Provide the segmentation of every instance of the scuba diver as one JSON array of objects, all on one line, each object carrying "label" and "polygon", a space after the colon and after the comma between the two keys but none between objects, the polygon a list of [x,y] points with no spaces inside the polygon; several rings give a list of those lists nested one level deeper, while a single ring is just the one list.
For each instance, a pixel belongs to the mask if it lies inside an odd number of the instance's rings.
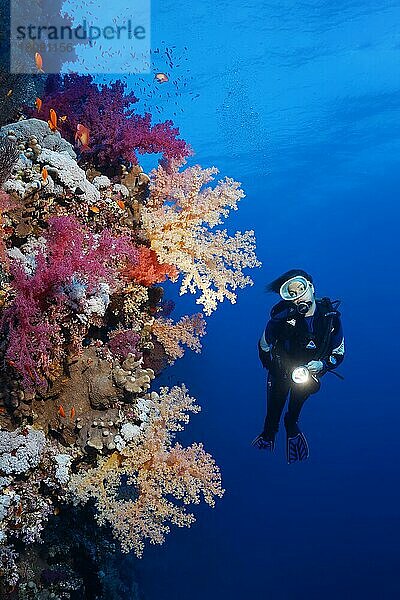
[{"label": "scuba diver", "polygon": [[264,368],[268,369],[267,386],[267,412],[263,430],[252,443],[257,448],[273,451],[282,413],[289,394],[288,408],[284,418],[286,433],[286,453],[288,464],[309,458],[309,449],[306,437],[299,428],[298,422],[303,405],[310,395],[316,393],[320,388],[320,379],[326,372],[331,372],[342,363],[344,356],[344,337],[338,307],[341,301],[332,301],[328,298],[315,299],[312,277],[303,270],[293,269],[283,274],[267,286],[267,291],[278,293],[282,299],[271,309],[271,317],[258,343],[259,357]]}]

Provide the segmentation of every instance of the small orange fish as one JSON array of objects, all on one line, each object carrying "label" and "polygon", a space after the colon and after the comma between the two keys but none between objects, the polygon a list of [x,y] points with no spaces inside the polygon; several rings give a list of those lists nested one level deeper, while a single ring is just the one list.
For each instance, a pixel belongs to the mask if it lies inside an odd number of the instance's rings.
[{"label": "small orange fish", "polygon": [[90,134],[89,129],[85,126],[81,124],[78,124],[77,127],[75,135],[75,140],[82,150],[86,150],[89,149],[89,142]]},{"label": "small orange fish", "polygon": [[46,168],[47,167],[43,167],[41,172],[42,178],[44,182],[47,182],[48,176],[48,172]]},{"label": "small orange fish", "polygon": [[67,119],[67,115],[64,115],[59,118],[60,122],[65,122]]},{"label": "small orange fish", "polygon": [[6,95],[7,98],[11,96],[13,92],[13,90],[11,89],[9,89]]},{"label": "small orange fish", "polygon": [[35,101],[35,106],[38,112],[40,112],[42,105],[42,101],[38,96]]},{"label": "small orange fish", "polygon": [[54,109],[50,109],[50,118],[48,121],[49,126],[52,131],[56,131],[57,129],[57,115]]},{"label": "small orange fish", "polygon": [[40,53],[36,52],[35,55],[35,63],[37,68],[39,72],[44,73],[43,68],[42,70],[43,65],[43,61],[42,57]]},{"label": "small orange fish", "polygon": [[92,212],[97,214],[98,212],[99,214],[100,210],[97,206],[90,206],[89,208]]},{"label": "small orange fish", "polygon": [[125,203],[121,200],[117,200],[117,204],[119,207],[120,208],[123,210],[125,209]]},{"label": "small orange fish", "polygon": [[70,417],[72,420],[75,416],[76,412],[75,413],[75,409],[76,408],[72,407],[70,413]]},{"label": "small orange fish", "polygon": [[61,416],[61,417],[65,418],[66,416],[64,409],[62,405],[60,405],[58,411]]},{"label": "small orange fish", "polygon": [[169,80],[168,76],[164,73],[159,72],[161,73],[155,73],[155,79],[156,79],[158,83],[163,83],[169,81]]}]

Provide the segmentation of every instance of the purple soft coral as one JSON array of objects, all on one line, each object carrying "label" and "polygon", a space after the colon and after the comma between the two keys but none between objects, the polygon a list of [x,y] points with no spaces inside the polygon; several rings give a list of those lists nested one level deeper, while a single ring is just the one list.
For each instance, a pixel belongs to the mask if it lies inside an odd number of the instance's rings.
[{"label": "purple soft coral", "polygon": [[140,358],[141,354],[137,347],[138,347],[140,340],[140,335],[132,330],[121,330],[110,333],[109,347],[113,355],[120,360],[124,360],[129,353],[135,354],[136,358]]},{"label": "purple soft coral", "polygon": [[139,101],[133,93],[125,93],[126,84],[118,81],[108,86],[104,85],[97,86],[93,81],[91,76],[71,75],[63,76],[49,76],[44,94],[43,102],[40,112],[32,110],[30,115],[43,119],[48,120],[50,108],[54,109],[58,115],[66,115],[67,119],[59,124],[61,134],[71,143],[75,142],[76,127],[80,122],[90,130],[90,141],[88,149],[83,150],[84,158],[90,158],[97,168],[109,170],[123,162],[137,165],[137,153],[162,153],[162,164],[168,167],[172,159],[183,159],[193,153],[188,144],[182,139],[178,139],[179,131],[170,120],[152,125],[152,117],[148,112],[143,115],[136,114],[132,106]]}]

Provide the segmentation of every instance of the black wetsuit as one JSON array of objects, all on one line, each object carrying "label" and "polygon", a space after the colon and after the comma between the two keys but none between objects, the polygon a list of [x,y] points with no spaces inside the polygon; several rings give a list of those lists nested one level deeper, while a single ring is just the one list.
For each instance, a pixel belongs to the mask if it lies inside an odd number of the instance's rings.
[{"label": "black wetsuit", "polygon": [[310,393],[306,386],[298,386],[292,382],[291,373],[296,366],[304,365],[313,360],[322,360],[324,367],[318,375],[318,379],[328,371],[336,368],[344,359],[344,340],[340,314],[336,307],[336,303],[332,303],[328,298],[316,299],[316,309],[314,315],[306,317],[298,313],[296,306],[291,302],[282,300],[272,308],[271,315],[264,332],[258,343],[259,357],[264,367],[268,370],[267,389],[267,414],[265,420],[263,435],[268,439],[273,438],[278,430],[281,416],[288,394],[289,398],[288,410],[286,421],[293,424],[297,423],[302,407]]}]

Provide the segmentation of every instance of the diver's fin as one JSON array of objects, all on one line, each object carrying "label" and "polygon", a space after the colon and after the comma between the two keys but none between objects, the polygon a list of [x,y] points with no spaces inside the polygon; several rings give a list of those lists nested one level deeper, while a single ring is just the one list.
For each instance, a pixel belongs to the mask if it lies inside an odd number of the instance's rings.
[{"label": "diver's fin", "polygon": [[260,433],[252,442],[252,445],[257,448],[260,449],[264,450],[268,450],[271,452],[273,452],[275,445],[275,440],[273,439],[266,439],[263,434],[264,433]]},{"label": "diver's fin", "polygon": [[294,436],[287,436],[287,458],[288,464],[294,463],[294,462],[306,460],[309,456],[309,449],[307,441],[305,436],[301,431]]}]

